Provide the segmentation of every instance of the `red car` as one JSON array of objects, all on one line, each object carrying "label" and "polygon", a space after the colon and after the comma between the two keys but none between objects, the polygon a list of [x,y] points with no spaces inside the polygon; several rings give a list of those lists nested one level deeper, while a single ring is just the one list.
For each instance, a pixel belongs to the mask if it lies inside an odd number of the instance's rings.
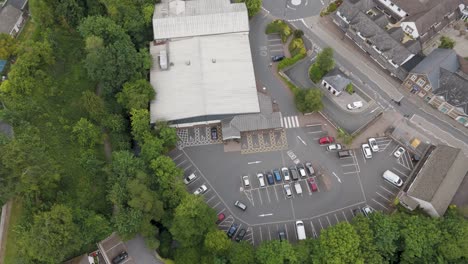
[{"label": "red car", "polygon": [[218,224],[222,222],[225,218],[225,214],[223,213],[219,213],[221,214],[218,214],[217,218],[218,218],[216,222]]},{"label": "red car", "polygon": [[319,144],[323,145],[324,144],[330,144],[334,142],[334,138],[329,136],[326,136],[319,139]]},{"label": "red car", "polygon": [[317,185],[314,178],[308,178],[307,181],[310,187],[310,188],[312,191],[313,192],[317,191],[318,189]]}]

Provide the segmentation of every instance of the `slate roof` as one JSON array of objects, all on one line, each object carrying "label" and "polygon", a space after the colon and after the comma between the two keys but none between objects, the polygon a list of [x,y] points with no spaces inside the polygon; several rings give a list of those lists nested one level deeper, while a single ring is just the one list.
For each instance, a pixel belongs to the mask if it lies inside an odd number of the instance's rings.
[{"label": "slate roof", "polygon": [[351,81],[347,78],[345,77],[344,73],[339,70],[340,69],[335,68],[322,78],[336,90],[340,92],[344,91],[346,87]]},{"label": "slate roof", "polygon": [[438,48],[433,51],[410,72],[421,74],[425,74],[428,78],[433,89],[436,90],[441,86],[439,86],[440,72],[440,68],[443,68],[451,72],[454,72],[458,70],[459,66],[457,55],[454,50],[448,49],[442,49]]},{"label": "slate roof", "polygon": [[28,2],[28,0],[7,0],[7,3],[13,6],[18,9],[23,10]]},{"label": "slate roof", "polygon": [[445,101],[449,103],[453,106],[458,108],[467,115],[468,113],[468,80],[464,78],[460,75],[456,73],[453,73],[442,68],[440,70],[440,87],[433,93],[437,95],[443,97]]},{"label": "slate roof", "polygon": [[468,159],[460,149],[444,145],[438,145],[434,151],[430,155],[408,189],[407,194],[411,196],[431,203],[437,211],[439,215],[443,215],[459,186],[459,185],[468,171]]},{"label": "slate roof", "polygon": [[0,11],[0,33],[5,33],[10,34],[10,33],[21,15],[22,15],[22,11],[14,6],[7,3]]},{"label": "slate roof", "polygon": [[[457,8],[460,3],[460,0],[433,0],[428,2],[430,3],[424,4],[419,4],[419,10],[415,11],[418,13],[408,12],[409,16],[404,19],[404,21],[411,21],[415,22],[417,28],[420,35],[422,35],[429,30],[431,26],[435,24],[444,20],[445,16],[449,13],[453,12]],[[420,2],[418,1],[404,1],[407,3],[416,2]]]}]

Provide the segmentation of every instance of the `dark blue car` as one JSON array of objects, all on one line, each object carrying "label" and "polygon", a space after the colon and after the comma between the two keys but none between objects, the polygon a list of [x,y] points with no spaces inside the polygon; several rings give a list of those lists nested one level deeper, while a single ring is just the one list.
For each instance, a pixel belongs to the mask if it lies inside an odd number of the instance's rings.
[{"label": "dark blue car", "polygon": [[233,223],[229,229],[227,233],[227,236],[230,238],[232,238],[236,232],[239,226],[240,225],[238,225],[234,223]]},{"label": "dark blue car", "polygon": [[277,169],[276,168],[273,172],[276,182],[281,182],[282,178],[280,171]]},{"label": "dark blue car", "polygon": [[273,185],[274,183],[274,178],[272,174],[270,173],[272,172],[267,172],[266,175],[267,173],[267,178],[268,184]]}]

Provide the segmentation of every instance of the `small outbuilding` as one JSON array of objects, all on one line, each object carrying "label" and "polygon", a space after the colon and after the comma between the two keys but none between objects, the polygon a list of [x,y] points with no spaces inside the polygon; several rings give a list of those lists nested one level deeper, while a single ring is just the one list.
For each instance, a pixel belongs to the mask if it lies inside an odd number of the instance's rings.
[{"label": "small outbuilding", "polygon": [[321,83],[332,95],[338,96],[346,89],[347,85],[351,83],[349,79],[344,76],[346,76],[343,72],[336,68],[335,68],[324,76]]}]

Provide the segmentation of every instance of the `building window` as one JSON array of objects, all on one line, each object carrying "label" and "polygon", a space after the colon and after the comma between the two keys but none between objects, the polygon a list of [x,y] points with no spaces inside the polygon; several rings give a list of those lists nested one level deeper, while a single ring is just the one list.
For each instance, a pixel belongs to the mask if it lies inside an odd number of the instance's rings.
[{"label": "building window", "polygon": [[418,86],[423,87],[426,82],[424,79],[420,78],[419,80],[418,78],[417,84]]},{"label": "building window", "polygon": [[406,32],[410,34],[414,33],[413,32],[413,28],[409,26],[406,26],[405,29]]},{"label": "building window", "polygon": [[401,11],[401,8],[397,8],[398,11]]},{"label": "building window", "polygon": [[393,3],[389,3],[391,4],[389,5],[393,7],[395,5]]},{"label": "building window", "polygon": [[414,82],[415,80],[416,82],[417,76],[413,74],[410,78],[410,80]]},{"label": "building window", "polygon": [[445,113],[449,110],[445,107],[441,107],[440,110],[441,112]]},{"label": "building window", "polygon": [[426,91],[430,91],[431,87],[429,84],[424,87],[424,88]]}]

